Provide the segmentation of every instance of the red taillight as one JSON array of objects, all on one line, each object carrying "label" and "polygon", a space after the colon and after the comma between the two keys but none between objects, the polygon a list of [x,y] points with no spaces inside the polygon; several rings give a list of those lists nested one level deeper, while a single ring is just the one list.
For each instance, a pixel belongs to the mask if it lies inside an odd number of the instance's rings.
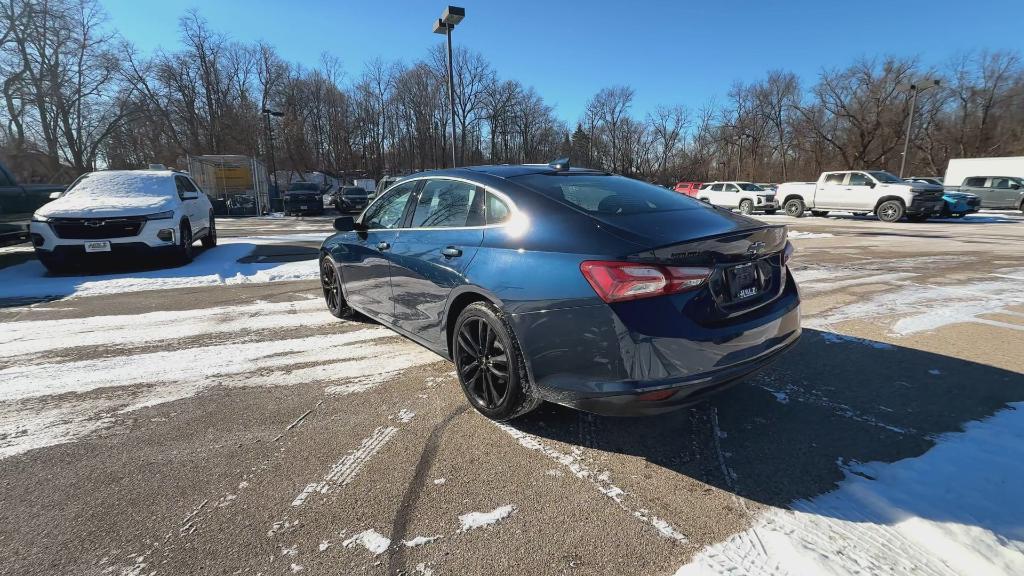
[{"label": "red taillight", "polygon": [[596,293],[606,302],[617,302],[681,292],[696,288],[703,284],[712,271],[708,268],[684,267],[671,267],[630,262],[608,261],[583,261],[580,266],[581,271]]}]

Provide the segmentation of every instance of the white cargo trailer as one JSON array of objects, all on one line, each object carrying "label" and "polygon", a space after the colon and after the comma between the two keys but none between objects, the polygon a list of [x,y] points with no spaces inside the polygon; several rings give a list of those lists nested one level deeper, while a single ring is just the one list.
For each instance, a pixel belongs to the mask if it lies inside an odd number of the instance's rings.
[{"label": "white cargo trailer", "polygon": [[965,179],[971,177],[1024,177],[1024,156],[1011,157],[976,158],[962,159],[950,159],[943,183],[945,187],[958,187],[963,185]]}]

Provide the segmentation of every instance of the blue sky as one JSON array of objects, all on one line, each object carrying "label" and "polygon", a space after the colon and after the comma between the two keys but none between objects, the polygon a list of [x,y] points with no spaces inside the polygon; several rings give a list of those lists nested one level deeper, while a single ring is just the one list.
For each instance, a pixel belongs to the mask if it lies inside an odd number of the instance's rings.
[{"label": "blue sky", "polygon": [[[886,54],[919,55],[925,64],[939,64],[963,50],[1024,49],[1024,0],[814,0],[620,1],[560,2],[532,0],[464,1],[467,17],[454,34],[455,43],[483,53],[503,78],[514,78],[533,87],[567,120],[576,121],[586,102],[600,88],[615,84],[631,85],[636,91],[634,112],[640,115],[660,104],[684,104],[694,109],[711,98],[723,98],[732,82],[756,80],[773,68],[793,70],[809,85],[821,69],[847,65],[858,57]],[[424,56],[430,44],[443,38],[431,33],[431,25],[447,4],[418,0],[212,0],[204,2],[193,0],[101,0],[111,17],[111,24],[142,50],[173,49],[178,45],[177,21],[187,8],[197,7],[214,28],[239,41],[267,40],[288,60],[315,66],[324,50],[340,58],[350,78],[360,74],[364,62],[374,57],[412,61]]]}]

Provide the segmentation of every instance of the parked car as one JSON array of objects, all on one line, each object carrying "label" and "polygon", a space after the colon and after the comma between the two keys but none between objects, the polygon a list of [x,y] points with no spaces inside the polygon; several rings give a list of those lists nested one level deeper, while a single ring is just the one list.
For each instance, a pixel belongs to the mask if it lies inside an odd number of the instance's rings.
[{"label": "parked car", "polygon": [[507,420],[528,412],[544,400],[602,414],[635,415],[660,413],[695,403],[766,365],[797,341],[801,331],[798,290],[786,264],[792,251],[784,228],[712,207],[670,190],[600,171],[570,168],[566,159],[547,165],[485,166],[424,172],[394,185],[355,219],[348,216],[335,219],[336,233],[321,246],[320,265],[322,288],[329,311],[342,319],[358,311],[454,362],[459,382],[471,406],[489,418]]},{"label": "parked car", "polygon": [[696,191],[704,184],[701,182],[677,182],[673,189],[677,192],[693,197],[696,196]]},{"label": "parked car", "polygon": [[216,223],[211,202],[188,175],[170,170],[93,171],[79,177],[60,198],[45,205],[34,213],[31,224],[31,237],[38,258],[50,271],[61,271],[87,262],[92,259],[110,256],[169,254],[181,262],[192,261],[194,242],[200,239],[204,248],[211,248],[217,245]]},{"label": "parked car", "polygon": [[19,184],[11,172],[0,163],[0,247],[28,241],[30,223],[32,215],[36,210],[45,204],[59,197],[66,187],[62,185],[41,184],[29,185]]},{"label": "parked car", "polygon": [[703,184],[697,192],[696,197],[700,200],[716,206],[728,208],[738,208],[741,213],[749,215],[756,211],[762,211],[768,214],[775,214],[779,207],[775,199],[774,193],[750,182],[713,182]]},{"label": "parked car", "polygon": [[944,203],[942,199],[943,191],[941,186],[905,181],[885,171],[838,171],[822,173],[817,182],[799,183],[785,183],[779,186],[776,194],[789,216],[802,217],[808,208],[814,216],[826,216],[832,209],[866,214],[873,211],[879,219],[886,222],[897,222],[905,216],[911,221],[919,222],[940,213]]},{"label": "parked car", "polygon": [[[974,194],[944,190],[942,198],[944,203],[938,216],[944,218],[959,218],[979,210],[981,203],[981,199]],[[910,177],[907,181],[941,186],[941,179],[932,178]]]},{"label": "parked car", "polygon": [[944,186],[943,182],[943,178],[939,177],[915,177],[911,177],[906,179],[909,181],[913,181],[936,185],[939,186]]},{"label": "parked car", "polygon": [[367,192],[368,197],[372,198],[377,190],[375,181],[371,178],[361,178],[359,179],[353,179],[352,186],[354,187],[361,188]]},{"label": "parked car", "polygon": [[1024,178],[1000,176],[973,176],[965,179],[963,185],[957,190],[977,195],[981,200],[981,207],[992,209],[1018,209],[1024,212]]},{"label": "parked car", "polygon": [[369,201],[369,195],[367,191],[360,187],[350,187],[346,186],[338,189],[332,197],[332,203],[334,207],[339,213],[356,212],[363,210],[367,205]]},{"label": "parked car", "polygon": [[284,211],[286,215],[322,215],[324,211],[321,189],[319,184],[312,182],[300,182],[292,182],[283,196]]}]

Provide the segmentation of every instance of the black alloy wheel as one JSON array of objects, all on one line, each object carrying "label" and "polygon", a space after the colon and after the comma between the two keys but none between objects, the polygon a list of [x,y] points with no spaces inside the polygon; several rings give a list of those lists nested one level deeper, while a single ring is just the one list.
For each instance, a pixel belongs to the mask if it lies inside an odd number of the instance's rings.
[{"label": "black alloy wheel", "polygon": [[209,217],[209,225],[206,236],[203,237],[201,241],[202,246],[206,249],[212,248],[217,246],[217,234],[215,218],[213,213],[211,210]]},{"label": "black alloy wheel", "polygon": [[471,303],[459,316],[453,336],[453,356],[459,381],[467,398],[475,409],[489,418],[500,421],[513,419],[535,408],[541,403],[527,391],[528,380],[517,342],[511,329],[494,306],[483,302]]},{"label": "black alloy wheel", "polygon": [[180,225],[179,236],[180,240],[179,245],[179,258],[182,264],[190,263],[194,259],[193,239],[191,227],[188,223],[184,222]]},{"label": "black alloy wheel", "polygon": [[320,273],[321,285],[324,296],[329,312],[335,317],[344,319],[352,317],[353,311],[346,303],[343,294],[339,277],[333,261],[329,256],[324,256],[320,262]]}]

